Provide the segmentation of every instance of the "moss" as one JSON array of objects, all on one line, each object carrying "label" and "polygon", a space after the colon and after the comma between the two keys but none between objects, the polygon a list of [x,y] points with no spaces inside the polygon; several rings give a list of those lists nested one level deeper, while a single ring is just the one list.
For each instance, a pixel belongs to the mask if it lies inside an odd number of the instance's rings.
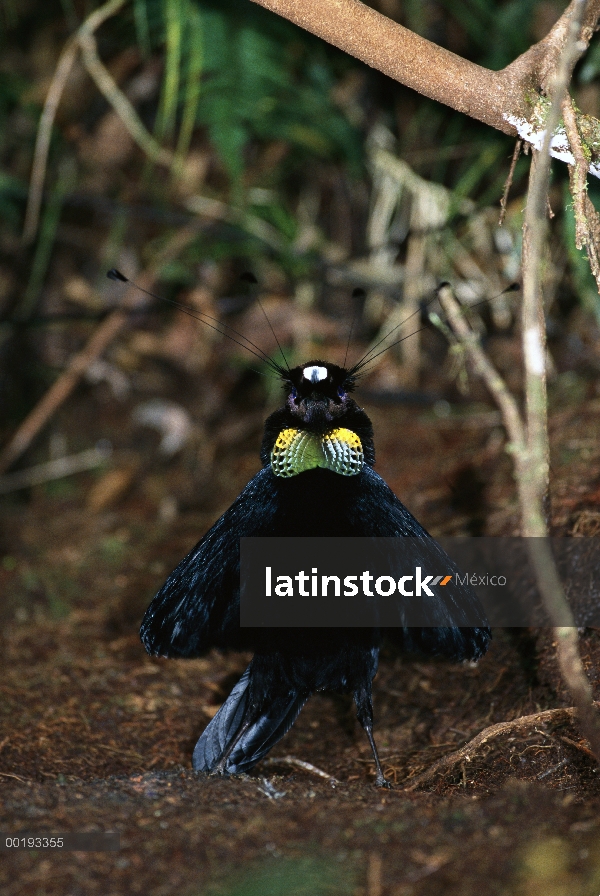
[{"label": "moss", "polygon": [[534,106],[531,119],[531,123],[537,128],[544,129],[551,107],[551,102],[548,98],[541,95],[537,95],[537,100]]},{"label": "moss", "polygon": [[527,89],[525,93],[524,99],[526,104],[534,108],[536,107],[538,103],[542,98],[541,94],[537,90],[531,89]]},{"label": "moss", "polygon": [[578,116],[578,129],[584,145],[584,150],[588,150],[592,158],[596,158],[600,157],[600,121],[592,116],[582,114]]},{"label": "moss", "polygon": [[[578,130],[581,138],[583,152],[589,164],[593,161],[600,160],[600,120],[592,116],[581,113],[578,108],[574,106],[577,119]],[[533,107],[530,122],[533,129],[538,130],[545,128],[551,105],[550,99],[534,92],[526,95],[526,102]],[[564,122],[561,118],[557,130],[565,130]]]}]

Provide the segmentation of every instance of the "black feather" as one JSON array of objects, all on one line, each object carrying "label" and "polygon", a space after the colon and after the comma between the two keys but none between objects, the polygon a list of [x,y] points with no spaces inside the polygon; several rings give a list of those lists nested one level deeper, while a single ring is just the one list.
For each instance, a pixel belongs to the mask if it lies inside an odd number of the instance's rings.
[{"label": "black feather", "polygon": [[[292,689],[286,693],[277,693],[266,703],[264,710],[248,728],[228,757],[227,768],[228,773],[238,774],[248,772],[279,741],[294,723],[310,693]],[[228,745],[232,742],[251,706],[250,692],[253,672],[256,679],[256,671],[251,664],[198,740],[193,753],[193,768],[197,771],[210,772],[218,763]]]}]

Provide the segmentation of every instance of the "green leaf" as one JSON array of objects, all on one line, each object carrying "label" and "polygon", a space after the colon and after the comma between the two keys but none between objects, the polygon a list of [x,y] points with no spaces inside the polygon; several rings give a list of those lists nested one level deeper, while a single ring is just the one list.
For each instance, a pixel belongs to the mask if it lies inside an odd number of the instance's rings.
[{"label": "green leaf", "polygon": [[165,61],[165,71],[155,132],[157,139],[161,140],[173,133],[175,126],[175,117],[178,108],[180,76],[182,33],[184,25],[185,13],[188,8],[188,3],[180,0],[164,0],[164,7],[166,30]]}]

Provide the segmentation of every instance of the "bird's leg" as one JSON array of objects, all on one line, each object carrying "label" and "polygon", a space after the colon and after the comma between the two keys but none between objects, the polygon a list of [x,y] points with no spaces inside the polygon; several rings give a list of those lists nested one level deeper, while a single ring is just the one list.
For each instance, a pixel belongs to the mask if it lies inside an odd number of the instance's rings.
[{"label": "bird's leg", "polygon": [[372,726],[363,725],[367,735],[373,754],[374,759],[376,766],[376,778],[375,785],[379,787],[390,789],[392,786],[391,782],[386,779],[383,772],[379,758],[372,731]]},{"label": "bird's leg", "polygon": [[374,759],[376,768],[376,779],[375,783],[377,787],[391,788],[391,783],[385,778],[379,758],[373,735],[373,712],[371,696],[364,687],[355,692],[354,697],[357,710],[357,717],[361,725],[366,733],[370,744]]}]

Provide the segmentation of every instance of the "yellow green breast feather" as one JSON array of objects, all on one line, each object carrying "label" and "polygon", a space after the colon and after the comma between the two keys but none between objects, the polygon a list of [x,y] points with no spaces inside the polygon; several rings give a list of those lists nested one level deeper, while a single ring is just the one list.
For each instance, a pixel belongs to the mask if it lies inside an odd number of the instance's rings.
[{"label": "yellow green breast feather", "polygon": [[279,433],[271,454],[271,468],[276,476],[288,478],[311,469],[324,468],[345,476],[353,476],[359,474],[364,464],[364,455],[361,441],[357,434],[347,428],[336,428],[324,434],[314,434],[294,428],[286,428]]}]

